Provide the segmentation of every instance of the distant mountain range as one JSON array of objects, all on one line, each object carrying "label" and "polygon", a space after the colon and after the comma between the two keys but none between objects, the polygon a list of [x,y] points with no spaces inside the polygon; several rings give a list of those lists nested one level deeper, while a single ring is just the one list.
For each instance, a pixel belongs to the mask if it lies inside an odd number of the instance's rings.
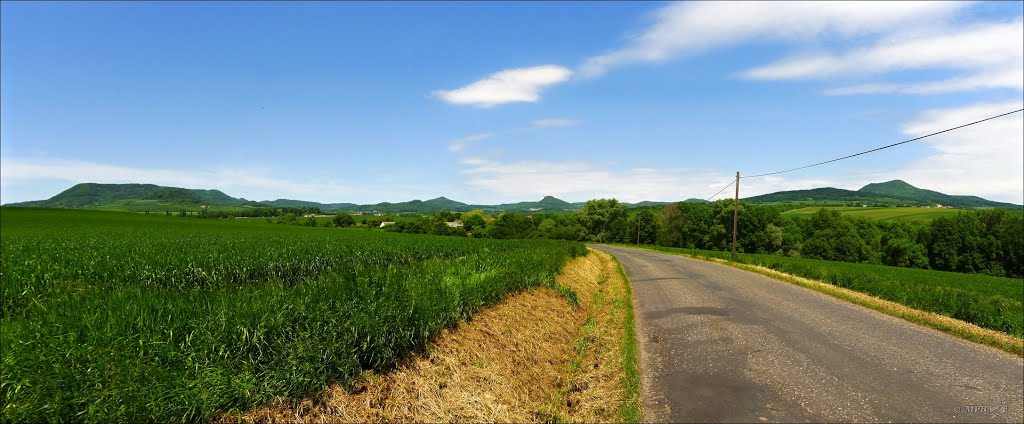
[{"label": "distant mountain range", "polygon": [[[58,208],[83,208],[138,211],[149,210],[156,211],[198,208],[202,205],[224,207],[316,207],[324,211],[399,213],[403,212],[427,213],[445,210],[459,212],[481,209],[491,211],[543,212],[563,212],[582,208],[585,202],[571,203],[548,195],[539,201],[511,203],[495,205],[472,205],[442,197],[428,200],[417,200],[395,203],[385,202],[376,204],[326,203],[287,199],[256,201],[232,197],[218,190],[206,190],[159,186],[151,184],[114,184],[80,183],[48,199],[8,204],[4,206]],[[640,202],[640,206],[664,205],[668,202]]]},{"label": "distant mountain range", "polygon": [[[460,202],[443,197],[395,203],[385,202],[376,204],[326,203],[286,199],[256,201],[232,197],[218,190],[189,189],[148,184],[110,184],[82,183],[74,186],[46,200],[13,203],[4,206],[60,208],[83,208],[136,211],[150,210],[154,211],[198,208],[203,205],[219,207],[317,207],[324,211],[395,213],[427,213],[445,210],[459,212],[481,209],[487,211],[542,212],[564,212],[583,208],[584,202],[571,203],[548,195],[541,200],[493,205],[477,205]],[[974,196],[956,196],[918,188],[900,180],[894,180],[889,182],[869,184],[856,191],[828,187],[808,190],[785,191],[746,198],[742,200],[753,203],[850,204],[925,206],[939,204],[961,208],[990,207],[1021,208],[1020,205],[992,201]],[[645,201],[626,205],[630,207],[662,206],[670,203]],[[701,199],[691,198],[683,202],[706,202]]]}]

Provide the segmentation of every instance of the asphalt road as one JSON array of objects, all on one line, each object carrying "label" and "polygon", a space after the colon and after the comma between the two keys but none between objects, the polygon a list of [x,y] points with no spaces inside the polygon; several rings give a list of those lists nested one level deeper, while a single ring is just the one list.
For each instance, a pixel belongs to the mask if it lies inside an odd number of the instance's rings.
[{"label": "asphalt road", "polygon": [[592,247],[615,255],[633,284],[643,388],[645,422],[878,422],[1023,422],[1024,359],[996,349],[976,344],[785,282],[719,264],[681,257],[618,247],[598,245]]}]

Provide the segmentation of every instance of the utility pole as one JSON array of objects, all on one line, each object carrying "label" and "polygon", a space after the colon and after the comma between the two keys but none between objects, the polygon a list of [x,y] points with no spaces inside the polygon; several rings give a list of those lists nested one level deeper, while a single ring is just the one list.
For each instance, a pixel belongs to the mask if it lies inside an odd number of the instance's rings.
[{"label": "utility pole", "polygon": [[736,176],[735,189],[734,205],[733,228],[732,253],[732,261],[736,262],[736,246],[738,230],[738,200],[739,188],[740,174],[737,170]]},{"label": "utility pole", "polygon": [[637,245],[641,244],[640,243],[640,214],[638,210],[637,215]]}]

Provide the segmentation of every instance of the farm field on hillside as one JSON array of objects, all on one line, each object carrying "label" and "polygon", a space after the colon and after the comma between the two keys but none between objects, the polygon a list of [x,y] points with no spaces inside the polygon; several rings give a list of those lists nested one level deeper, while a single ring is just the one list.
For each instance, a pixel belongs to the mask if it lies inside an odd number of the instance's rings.
[{"label": "farm field on hillside", "polygon": [[[1024,280],[975,274],[968,274],[857,263],[839,262],[761,254],[747,254],[740,253],[737,257],[738,262],[761,266],[806,278],[822,281],[922,310],[945,315],[983,327],[1000,331],[1019,337],[1024,337]],[[700,257],[726,259],[731,257],[731,252],[644,246],[648,249],[672,253],[680,253]]]},{"label": "farm field on hillside", "polygon": [[[899,220],[918,221],[929,221],[939,217],[950,217],[965,210],[959,209],[934,208],[916,207],[826,207],[826,209],[835,210],[847,215],[883,221]],[[782,213],[783,216],[788,216],[797,218],[810,216],[823,207],[817,206],[811,206],[787,211]]]},{"label": "farm field on hillside", "polygon": [[[158,200],[132,199],[118,200],[102,206],[91,207],[87,206],[82,209],[87,209],[105,211],[128,212],[132,212],[156,214],[162,215],[168,211],[173,214],[178,214],[182,209],[191,213],[199,212],[201,209],[199,205]],[[215,211],[240,211],[252,208],[241,206],[220,206],[214,205],[208,207],[208,210]]]},{"label": "farm field on hillside", "polygon": [[88,421],[199,421],[221,411],[246,409],[280,396],[293,397],[315,393],[333,381],[345,383],[364,369],[387,369],[403,354],[420,346],[431,336],[514,291],[551,283],[567,259],[586,253],[580,243],[549,241],[509,241],[409,235],[355,229],[313,228],[236,220],[211,220],[96,211],[4,208],[0,216],[3,251],[0,269],[3,417],[3,421],[37,421],[62,417]]}]

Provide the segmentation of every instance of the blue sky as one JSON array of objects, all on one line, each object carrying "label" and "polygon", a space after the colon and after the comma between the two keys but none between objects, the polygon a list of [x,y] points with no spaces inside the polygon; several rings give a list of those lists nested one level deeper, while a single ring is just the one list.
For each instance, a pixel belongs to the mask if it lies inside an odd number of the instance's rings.
[{"label": "blue sky", "polygon": [[[610,196],[627,201],[705,198],[729,182],[735,173],[758,174],[829,159],[1024,107],[1024,3],[806,3],[349,3],[156,3],[0,3],[0,202],[45,199],[77,182],[144,182],[194,188],[216,188],[236,197],[370,203],[442,196],[475,204],[533,200],[549,194],[571,201]],[[855,189],[867,183],[899,178],[924,188],[1022,203],[1024,194],[1024,114],[1017,115],[844,162],[774,177],[742,180],[741,197],[782,190],[830,186]]]}]

